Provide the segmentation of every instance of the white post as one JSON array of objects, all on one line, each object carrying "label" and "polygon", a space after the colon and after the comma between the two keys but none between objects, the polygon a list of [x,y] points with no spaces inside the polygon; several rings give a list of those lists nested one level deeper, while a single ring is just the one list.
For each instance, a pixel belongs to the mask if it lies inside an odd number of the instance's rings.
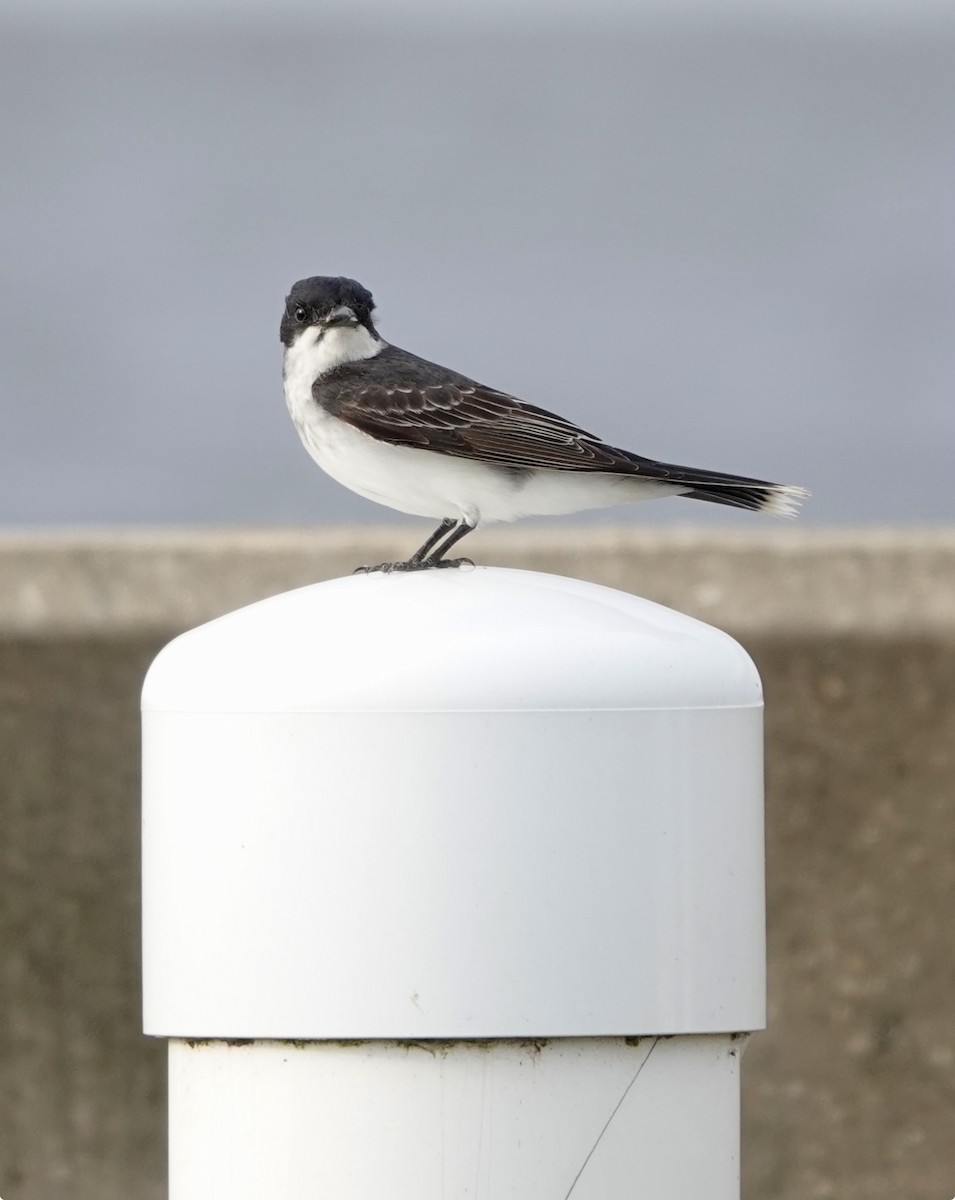
[{"label": "white post", "polygon": [[170,1039],[170,1200],[439,1200],[739,1199],[739,1036],[765,1024],[761,690],[746,652],[720,631],[639,598],[566,578],[481,568],[335,580],[275,597],[191,631],[162,650],[144,687],[144,979],[146,1032]]}]

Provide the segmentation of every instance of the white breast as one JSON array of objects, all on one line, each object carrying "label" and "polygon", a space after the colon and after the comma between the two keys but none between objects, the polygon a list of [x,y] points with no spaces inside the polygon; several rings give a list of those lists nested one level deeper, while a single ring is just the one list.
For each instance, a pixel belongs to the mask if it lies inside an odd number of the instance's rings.
[{"label": "white breast", "polygon": [[323,332],[314,325],[302,331],[285,352],[283,371],[285,399],[291,418],[306,448],[320,466],[349,487],[347,481],[339,478],[332,466],[340,455],[335,448],[344,435],[347,441],[347,426],[325,413],[313,398],[312,387],[315,380],[341,364],[371,358],[381,352],[386,343],[376,338],[363,327],[334,327]]},{"label": "white breast", "polygon": [[[461,487],[453,461],[447,468],[443,457],[427,451],[393,446],[373,438],[322,409],[312,397],[315,357],[288,352],[286,356],[285,396],[288,409],[305,448],[316,463],[335,480],[364,497],[412,515],[442,518],[446,516],[467,517],[476,522],[471,486]],[[477,473],[490,475],[487,469],[477,466]],[[443,478],[450,471],[452,479]]]},{"label": "white breast", "polygon": [[430,460],[434,455],[382,443],[328,413],[318,405],[311,392],[314,380],[340,364],[374,357],[386,347],[385,342],[375,338],[363,327],[331,328],[320,337],[318,328],[310,327],[302,332],[285,353],[284,384],[286,403],[293,422],[307,451],[318,465],[337,481],[366,498],[414,515],[444,517],[448,503],[447,496],[436,496],[431,486],[420,487],[421,472],[416,460],[423,453]]}]

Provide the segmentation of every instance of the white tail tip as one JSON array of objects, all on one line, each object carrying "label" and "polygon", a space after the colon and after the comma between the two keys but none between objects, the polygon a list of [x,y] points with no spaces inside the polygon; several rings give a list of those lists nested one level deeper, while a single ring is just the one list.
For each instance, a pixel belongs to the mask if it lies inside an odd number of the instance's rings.
[{"label": "white tail tip", "polygon": [[770,515],[792,518],[797,516],[804,500],[808,498],[811,494],[807,489],[792,485],[774,485],[771,489],[767,489],[767,496],[760,510]]}]

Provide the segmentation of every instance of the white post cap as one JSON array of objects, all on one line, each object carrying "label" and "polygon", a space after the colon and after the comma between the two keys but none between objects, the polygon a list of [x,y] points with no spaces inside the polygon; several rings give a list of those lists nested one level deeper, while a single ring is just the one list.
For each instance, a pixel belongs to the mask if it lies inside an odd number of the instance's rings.
[{"label": "white post cap", "polygon": [[640,598],[579,581],[520,571],[481,568],[340,579],[273,597],[186,633],[161,651],[144,686],[144,967],[146,1032],[167,1036],[306,1039],[535,1037],[741,1031],[763,1027],[765,1007],[761,694],[759,678],[746,652],[720,631]]}]

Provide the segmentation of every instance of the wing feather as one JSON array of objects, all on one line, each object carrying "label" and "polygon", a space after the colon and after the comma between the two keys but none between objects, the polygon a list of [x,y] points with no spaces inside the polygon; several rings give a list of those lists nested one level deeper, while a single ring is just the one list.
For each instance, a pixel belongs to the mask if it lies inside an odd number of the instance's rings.
[{"label": "wing feather", "polygon": [[640,471],[641,459],[615,448],[563,418],[502,392],[467,381],[426,384],[364,382],[357,379],[336,387],[334,397],[323,397],[334,415],[366,433],[396,445],[433,450],[445,454],[513,467],[630,474]]}]

